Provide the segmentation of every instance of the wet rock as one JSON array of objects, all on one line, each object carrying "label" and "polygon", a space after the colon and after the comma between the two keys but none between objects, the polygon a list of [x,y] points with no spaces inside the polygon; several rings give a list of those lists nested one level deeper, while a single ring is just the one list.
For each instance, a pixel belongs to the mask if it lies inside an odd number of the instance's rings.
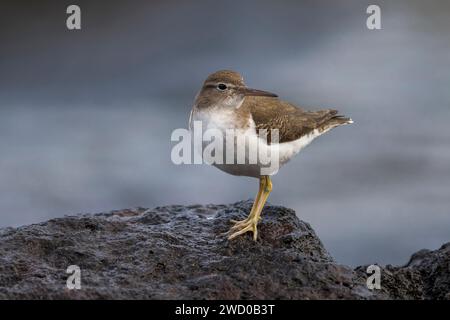
[{"label": "wet rock", "polygon": [[[251,200],[229,205],[214,205],[170,206],[147,209],[142,208],[122,210],[106,213],[69,216],[19,228],[0,229],[0,299],[244,299],[449,299],[449,263],[450,259],[449,244],[436,251],[422,251],[413,256],[406,267],[382,267],[382,289],[370,291],[366,285],[366,267],[352,268],[336,263],[326,250],[310,225],[298,219],[293,210],[282,207],[266,205],[260,225],[258,242],[252,241],[250,233],[229,242],[223,234],[230,226],[230,219],[245,219],[252,206]],[[81,268],[81,290],[68,290],[66,268],[74,264]]]}]

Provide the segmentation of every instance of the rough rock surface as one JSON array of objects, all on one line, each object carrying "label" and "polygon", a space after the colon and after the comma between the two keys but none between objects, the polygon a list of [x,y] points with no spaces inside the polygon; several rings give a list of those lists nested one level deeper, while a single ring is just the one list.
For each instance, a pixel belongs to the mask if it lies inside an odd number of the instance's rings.
[{"label": "rough rock surface", "polygon": [[[229,242],[223,234],[230,226],[229,219],[244,219],[250,210],[251,200],[229,205],[166,206],[148,210],[143,208],[122,210],[106,213],[70,216],[24,227],[0,229],[0,299],[262,299],[450,299],[450,243],[435,251],[419,250],[405,267],[382,267],[382,290],[367,290],[365,267],[351,268],[334,262],[309,224],[299,220],[293,210],[269,205],[265,207],[259,229],[260,240],[253,242],[250,233]],[[81,290],[68,290],[66,268],[74,264],[81,268]]]}]

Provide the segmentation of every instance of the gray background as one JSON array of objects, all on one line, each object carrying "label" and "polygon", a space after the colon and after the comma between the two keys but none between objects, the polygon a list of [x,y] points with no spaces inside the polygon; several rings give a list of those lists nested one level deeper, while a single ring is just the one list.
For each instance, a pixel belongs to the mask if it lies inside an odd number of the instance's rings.
[{"label": "gray background", "polygon": [[23,225],[78,212],[92,212],[138,206],[150,207],[167,204],[226,203],[254,197],[258,185],[255,179],[229,176],[209,166],[174,166],[170,160],[170,134],[174,128],[186,127],[192,101],[204,78],[215,70],[229,68],[241,72],[250,86],[275,92],[285,99],[307,108],[336,108],[356,121],[354,125],[336,129],[316,140],[275,177],[270,202],[294,208],[301,219],[310,222],[338,262],[356,265],[366,263],[405,263],[411,253],[422,248],[434,249],[450,239],[450,89],[450,3],[446,1],[376,1],[382,8],[382,30],[371,31],[366,28],[366,8],[372,1],[142,1],[101,2],[97,1],[76,1],[82,7],[82,31],[68,31],[65,27],[67,1],[2,1],[0,7],[0,227]]}]

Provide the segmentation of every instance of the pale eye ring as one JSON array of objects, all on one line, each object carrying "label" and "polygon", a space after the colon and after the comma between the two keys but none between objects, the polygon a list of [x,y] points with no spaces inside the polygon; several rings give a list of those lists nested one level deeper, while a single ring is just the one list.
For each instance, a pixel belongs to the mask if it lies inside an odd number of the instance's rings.
[{"label": "pale eye ring", "polygon": [[224,91],[228,88],[227,87],[225,84],[221,83],[217,85],[217,89],[220,91]]}]

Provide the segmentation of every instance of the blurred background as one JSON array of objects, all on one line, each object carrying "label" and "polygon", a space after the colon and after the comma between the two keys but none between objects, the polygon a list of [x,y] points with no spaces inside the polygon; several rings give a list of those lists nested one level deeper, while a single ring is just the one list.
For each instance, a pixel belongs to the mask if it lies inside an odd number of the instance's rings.
[{"label": "blurred background", "polygon": [[[151,207],[169,204],[228,203],[255,197],[258,185],[255,179],[231,176],[206,165],[173,165],[170,159],[172,130],[186,127],[194,97],[208,73],[225,68],[241,72],[249,86],[275,92],[284,99],[310,109],[335,108],[354,119],[354,125],[336,129],[317,139],[275,176],[270,203],[295,208],[300,218],[310,223],[338,262],[353,265],[369,263],[404,264],[413,252],[423,248],[436,249],[450,238],[450,1],[330,1],[111,1],[23,1],[1,0],[0,5],[0,227],[18,226],[78,212],[95,212],[139,206]],[[82,12],[82,30],[70,31],[66,29],[66,6],[78,3]],[[366,9],[371,3],[381,6],[382,30],[368,30]]]}]

